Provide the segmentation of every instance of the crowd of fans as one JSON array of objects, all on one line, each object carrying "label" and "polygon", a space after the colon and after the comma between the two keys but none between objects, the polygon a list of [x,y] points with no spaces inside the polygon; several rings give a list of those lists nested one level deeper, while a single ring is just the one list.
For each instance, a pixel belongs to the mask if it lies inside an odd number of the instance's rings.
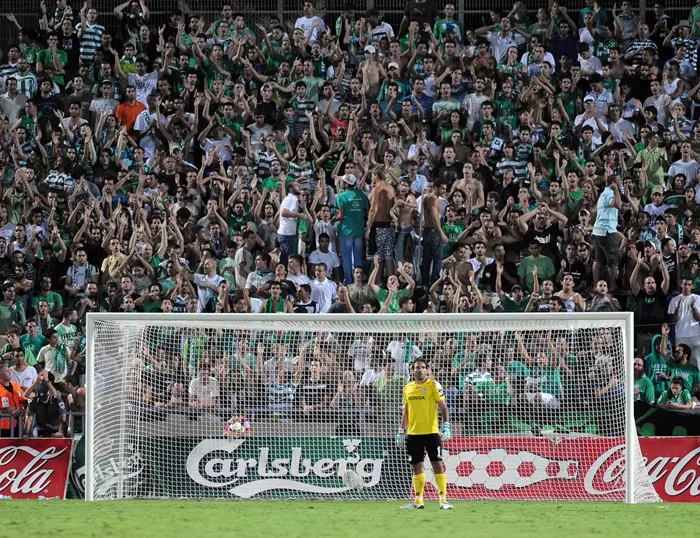
[{"label": "crowd of fans", "polygon": [[[322,18],[308,0],[297,20],[251,19],[225,3],[216,17],[172,11],[163,22],[153,18],[145,1],[126,1],[107,15],[86,4],[57,0],[55,7],[42,1],[38,24],[26,29],[8,14],[17,36],[0,61],[0,271],[3,275],[0,332],[8,341],[2,353],[1,414],[17,414],[25,395],[32,398],[32,423],[53,436],[66,434],[66,412],[84,409],[85,314],[89,312],[275,313],[634,312],[640,399],[686,409],[700,377],[700,126],[693,113],[700,102],[697,65],[700,42],[700,5],[674,21],[661,0],[641,14],[629,0],[614,4],[589,0],[578,13],[557,2],[541,6],[516,2],[509,12],[491,11],[481,28],[466,28],[456,18],[455,4],[410,0],[402,20],[392,26],[376,11],[347,3],[339,17]],[[553,337],[511,335],[501,343],[511,354],[491,355],[492,335],[452,338],[440,334],[418,345],[407,338],[371,339],[365,361],[324,341],[335,336],[321,333],[290,344],[283,335],[263,341],[202,328],[165,346],[151,340],[140,353],[144,403],[154,406],[210,407],[255,383],[266,383],[269,404],[289,404],[303,411],[370,404],[361,386],[403,384],[407,362],[418,355],[434,356],[435,370],[456,404],[483,394],[474,387],[488,379],[495,399],[509,406],[511,393],[532,404],[558,409],[571,379],[597,379],[587,403],[622,392],[622,375],[611,354],[596,351],[606,335]],[[0,428],[5,435],[15,421],[3,417]],[[34,410],[41,402],[56,403],[51,410]]]}]

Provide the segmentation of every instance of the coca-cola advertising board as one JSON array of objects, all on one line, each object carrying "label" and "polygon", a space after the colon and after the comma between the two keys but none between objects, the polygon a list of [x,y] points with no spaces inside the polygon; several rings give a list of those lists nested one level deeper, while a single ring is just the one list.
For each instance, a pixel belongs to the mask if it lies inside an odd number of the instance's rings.
[{"label": "coca-cola advertising board", "polygon": [[700,502],[700,437],[641,437],[640,443],[647,470],[656,491],[664,502]]},{"label": "coca-cola advertising board", "polygon": [[[455,499],[611,501],[623,501],[625,496],[625,451],[624,438],[591,438],[563,439],[499,437],[458,437],[446,444],[442,455],[446,470],[448,497]],[[641,438],[640,443],[646,466],[656,490],[662,500],[673,502],[700,501],[700,437],[668,438]],[[426,478],[429,483],[433,482],[430,466],[426,465]],[[429,488],[425,495],[435,496],[434,488]]]},{"label": "coca-cola advertising board", "polygon": [[0,496],[9,497],[13,499],[63,498],[65,497],[67,483],[71,460],[71,439],[0,439]]}]

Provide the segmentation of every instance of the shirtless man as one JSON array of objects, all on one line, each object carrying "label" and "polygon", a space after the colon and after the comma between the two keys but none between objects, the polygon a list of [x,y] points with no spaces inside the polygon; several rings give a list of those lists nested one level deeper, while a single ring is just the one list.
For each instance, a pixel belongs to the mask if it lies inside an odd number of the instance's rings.
[{"label": "shirtless man", "polygon": [[399,182],[399,191],[394,200],[394,206],[392,210],[394,216],[397,220],[397,227],[398,231],[396,247],[396,260],[400,262],[406,262],[406,251],[405,246],[407,237],[410,237],[414,231],[413,222],[413,214],[417,207],[417,202],[415,197],[411,190],[410,180],[404,179]]},{"label": "shirtless man", "polygon": [[442,266],[442,244],[448,242],[448,238],[443,231],[441,226],[439,200],[430,182],[425,190],[423,198],[423,208],[424,224],[422,238],[422,250],[421,273],[423,286],[430,287],[431,283],[440,277]]},{"label": "shirtless man", "polygon": [[380,263],[379,274],[381,275],[385,265],[387,278],[394,274],[394,233],[392,225],[391,210],[394,205],[395,193],[393,188],[389,185],[381,171],[373,171],[371,180],[372,188],[370,196],[370,208],[368,216],[368,223],[364,237],[369,241],[370,249],[370,255],[377,255]]},{"label": "shirtless man", "polygon": [[368,45],[364,47],[365,59],[360,65],[359,74],[366,92],[367,100],[371,100],[376,99],[379,93],[382,81],[388,77],[383,66],[377,59],[376,48],[372,45]]},{"label": "shirtless man", "polygon": [[458,189],[467,193],[467,208],[473,212],[485,207],[485,197],[482,184],[474,176],[474,167],[472,163],[468,162],[463,165],[463,177],[455,182],[452,187],[450,194]]}]

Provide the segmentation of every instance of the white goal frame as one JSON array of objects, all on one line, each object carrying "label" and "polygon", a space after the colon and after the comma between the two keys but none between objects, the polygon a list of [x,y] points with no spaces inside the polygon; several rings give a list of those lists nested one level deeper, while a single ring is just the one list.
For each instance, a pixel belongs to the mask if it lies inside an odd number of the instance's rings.
[{"label": "white goal frame", "polygon": [[[634,413],[634,348],[634,316],[632,312],[598,313],[534,313],[512,314],[499,313],[479,314],[337,314],[330,315],[314,314],[223,314],[135,313],[88,313],[86,321],[86,371],[87,405],[86,428],[86,475],[85,500],[94,501],[94,458],[95,376],[93,339],[96,322],[105,321],[118,322],[125,321],[166,326],[180,326],[184,324],[203,325],[213,328],[223,328],[233,321],[240,328],[275,330],[275,323],[292,321],[302,330],[314,330],[313,323],[326,324],[348,322],[354,324],[361,330],[363,325],[372,331],[373,321],[388,320],[409,324],[417,322],[443,322],[452,324],[459,323],[468,327],[470,323],[483,323],[486,315],[489,324],[493,324],[495,330],[547,330],[547,322],[557,321],[558,329],[564,329],[568,321],[570,329],[595,328],[603,324],[621,328],[623,335],[622,341],[626,375],[625,382],[625,478],[626,482],[625,503],[634,503],[634,472],[637,455],[632,444],[636,438],[636,427]],[[500,324],[503,329],[496,329]]]}]

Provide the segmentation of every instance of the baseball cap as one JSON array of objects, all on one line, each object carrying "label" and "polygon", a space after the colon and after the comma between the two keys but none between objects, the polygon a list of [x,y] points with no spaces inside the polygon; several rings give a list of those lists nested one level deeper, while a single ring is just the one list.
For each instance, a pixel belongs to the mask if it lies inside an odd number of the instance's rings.
[{"label": "baseball cap", "polygon": [[49,393],[49,389],[48,384],[44,383],[42,383],[39,387],[37,391],[37,396],[39,401],[45,401],[48,399]]},{"label": "baseball cap", "polygon": [[372,53],[372,54],[376,53],[376,50],[374,46],[372,45],[368,45],[364,47],[364,52]]},{"label": "baseball cap", "polygon": [[583,101],[586,102],[590,101],[594,102],[595,100],[592,96],[588,95],[584,97]]},{"label": "baseball cap", "polygon": [[393,67],[397,69],[400,69],[400,67],[398,63],[396,62],[391,62],[388,64],[388,68],[392,68]]},{"label": "baseball cap", "polygon": [[657,193],[662,194],[664,193],[664,189],[662,185],[657,185],[653,187],[652,193],[655,194]]},{"label": "baseball cap", "polygon": [[689,20],[681,20],[678,25],[680,27],[691,27]]},{"label": "baseball cap", "polygon": [[357,181],[356,177],[352,174],[346,174],[343,178],[343,182],[349,185],[354,185],[358,182]]},{"label": "baseball cap", "polygon": [[520,285],[516,284],[517,285],[513,285],[511,289],[511,293],[515,292],[516,291],[523,291],[522,287]]}]

